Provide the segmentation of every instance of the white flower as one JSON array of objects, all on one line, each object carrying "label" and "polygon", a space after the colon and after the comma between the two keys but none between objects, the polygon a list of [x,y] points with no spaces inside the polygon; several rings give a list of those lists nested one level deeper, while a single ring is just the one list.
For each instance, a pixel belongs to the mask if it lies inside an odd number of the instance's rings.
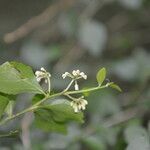
[{"label": "white flower", "polygon": [[47,78],[51,77],[51,74],[48,72],[42,67],[40,70],[41,71],[36,71],[35,73],[37,81],[39,82],[43,79],[45,79],[46,84],[47,82]]},{"label": "white flower", "polygon": [[81,79],[79,78],[87,79],[87,74],[86,76],[84,72],[80,72],[80,70],[73,70],[72,73],[66,72],[62,75],[63,79],[66,79],[64,78],[69,77],[73,79]]},{"label": "white flower", "polygon": [[71,74],[68,72],[64,72],[66,73],[62,74],[62,78],[64,79]]},{"label": "white flower", "polygon": [[80,72],[80,70],[74,70],[73,69],[72,74],[75,78],[80,78],[87,79],[87,74],[86,76],[84,72]]},{"label": "white flower", "polygon": [[75,90],[79,90],[79,85],[77,83],[76,81],[74,86],[75,88]]},{"label": "white flower", "polygon": [[66,72],[63,74],[62,73],[62,78],[65,79],[66,77],[70,77],[73,81],[71,84],[75,81],[75,85],[74,86],[75,90],[79,90],[79,86],[77,82],[77,80],[81,78],[86,79],[87,79],[87,74],[86,76],[84,72],[80,72],[80,70],[73,70],[72,73]]},{"label": "white flower", "polygon": [[87,74],[86,76],[84,72],[81,72],[80,75],[83,79],[87,79]]},{"label": "white flower", "polygon": [[88,104],[87,100],[83,99],[83,97],[81,97],[81,98],[73,100],[70,104],[73,108],[75,113],[82,111],[80,110],[85,110],[86,105]]},{"label": "white flower", "polygon": [[78,70],[73,70],[72,73],[74,77],[76,77],[80,75],[80,71]]}]

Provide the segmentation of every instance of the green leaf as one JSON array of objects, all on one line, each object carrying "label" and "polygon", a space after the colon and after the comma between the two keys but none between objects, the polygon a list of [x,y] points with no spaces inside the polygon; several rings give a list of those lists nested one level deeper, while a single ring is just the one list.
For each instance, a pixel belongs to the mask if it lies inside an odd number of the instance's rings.
[{"label": "green leaf", "polygon": [[99,86],[102,85],[102,84],[106,77],[106,70],[107,69],[103,68],[99,70],[96,77],[97,79],[97,83],[98,81]]},{"label": "green leaf", "polygon": [[39,109],[41,110],[35,111],[35,119],[34,124],[35,124],[37,128],[42,129],[44,131],[49,132],[47,131],[52,131],[56,132],[65,133],[67,132],[66,125],[63,123],[58,123],[53,120],[52,115],[48,112],[50,111],[43,109]]},{"label": "green leaf", "polygon": [[40,86],[36,80],[36,79],[32,70],[30,67],[22,64],[21,63],[13,62],[12,63],[6,62],[0,66],[0,92],[8,94],[16,94],[28,92],[33,93],[45,94],[44,93]]},{"label": "green leaf", "polygon": [[83,144],[87,146],[89,150],[106,150],[106,148],[105,144],[102,140],[97,137],[93,136],[89,136],[91,137],[87,137],[83,139],[82,140]]},{"label": "green leaf", "polygon": [[31,68],[31,67],[28,66],[19,62],[17,62],[13,61],[9,63],[16,69],[17,70],[18,70],[22,78],[34,78],[34,74]]},{"label": "green leaf", "polygon": [[9,99],[7,97],[0,95],[0,120],[9,102]]},{"label": "green leaf", "polygon": [[109,85],[110,87],[115,89],[121,92],[122,92],[121,88],[116,84],[113,83]]},{"label": "green leaf", "polygon": [[74,113],[73,109],[72,108],[67,101],[62,101],[62,103],[57,103],[45,106],[42,106],[39,110],[35,111],[35,122],[36,126],[46,131],[53,131],[62,132],[66,132],[66,124],[71,121],[74,121],[83,122],[83,114],[81,113]]},{"label": "green leaf", "polygon": [[33,105],[38,102],[42,100],[44,97],[45,96],[41,94],[37,94],[33,96],[35,97],[32,98],[32,105]]},{"label": "green leaf", "polygon": [[15,101],[16,97],[16,95],[14,95],[8,94],[10,95],[3,93],[0,92],[0,96],[1,95],[8,98],[9,100],[14,101]]},{"label": "green leaf", "polygon": [[[90,94],[90,92],[83,92],[82,94],[86,97],[88,97]],[[81,90],[84,90],[89,89],[91,87],[86,87]]]},{"label": "green leaf", "polygon": [[7,106],[5,111],[8,116],[12,116],[13,112],[13,108],[14,108],[15,101],[11,100],[10,100]]},{"label": "green leaf", "polygon": [[51,114],[53,115],[53,119],[57,122],[60,122],[65,123],[71,121],[77,121],[81,123],[83,123],[83,115],[80,111],[80,113],[75,113],[71,106],[67,104],[55,104],[57,105],[52,105],[44,107],[49,110],[50,110]]},{"label": "green leaf", "polygon": [[12,102],[13,104],[16,97],[14,95],[10,95],[2,93],[0,93],[0,120],[2,116],[5,111],[8,115],[8,112],[7,112],[9,108],[9,104],[10,106]]}]

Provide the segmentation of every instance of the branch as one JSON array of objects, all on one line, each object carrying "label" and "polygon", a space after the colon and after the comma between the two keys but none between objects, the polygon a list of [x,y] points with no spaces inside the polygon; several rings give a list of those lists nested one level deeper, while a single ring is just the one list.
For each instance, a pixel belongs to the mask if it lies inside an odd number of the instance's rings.
[{"label": "branch", "polygon": [[64,93],[66,94],[77,94],[89,92],[94,91],[108,87],[110,85],[103,85],[105,86],[100,86],[86,89],[82,90],[74,91],[70,91]]},{"label": "branch", "polygon": [[139,110],[137,107],[135,108],[131,108],[124,111],[120,111],[122,112],[115,114],[117,115],[112,116],[109,118],[105,120],[104,119],[103,126],[107,128],[110,127],[120,124],[129,120],[133,118],[138,114]]},{"label": "branch", "polygon": [[108,85],[103,85],[105,86],[100,86],[87,89],[83,90],[75,91],[64,91],[51,95],[47,95],[40,101],[36,103],[28,108],[27,108],[20,112],[14,115],[8,117],[0,122],[0,126],[3,125],[11,120],[12,120],[28,112],[32,112],[37,109],[38,109],[41,104],[50,99],[55,97],[62,96],[66,96],[67,93],[67,95],[72,94],[77,94],[82,93],[89,92],[101,89],[108,87]]},{"label": "branch", "polygon": [[55,3],[52,5],[51,5],[40,14],[39,15],[34,17],[30,19],[24,24],[19,27],[19,28],[12,32],[8,33],[4,35],[4,41],[7,43],[12,43],[16,41],[21,38],[25,37],[26,36],[35,29],[47,23],[53,19],[57,14],[63,10],[64,10],[69,7],[70,7],[74,4],[75,0],[59,0],[59,2]]},{"label": "branch", "polygon": [[[134,108],[130,108],[117,113],[118,114],[113,115],[102,121],[102,126],[105,128],[111,128],[111,127],[119,125],[130,120],[131,119],[132,119],[139,115],[139,111],[141,115],[142,113],[143,115],[143,111],[140,110],[139,107],[132,107]],[[92,134],[98,133],[96,132],[100,129],[99,128],[87,127],[86,130],[86,132],[84,132],[88,135],[87,136],[93,135]]]}]

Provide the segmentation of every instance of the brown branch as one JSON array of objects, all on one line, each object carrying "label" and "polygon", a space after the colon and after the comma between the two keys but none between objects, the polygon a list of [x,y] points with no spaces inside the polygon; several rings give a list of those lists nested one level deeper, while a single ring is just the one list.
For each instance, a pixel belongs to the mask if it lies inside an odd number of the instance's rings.
[{"label": "brown branch", "polygon": [[75,43],[74,45],[70,45],[68,49],[70,50],[66,51],[65,55],[55,64],[54,69],[56,72],[59,71],[67,70],[68,67],[69,69],[69,65],[73,62],[74,62],[80,58],[82,57],[85,52],[84,49]]},{"label": "brown branch", "polygon": [[29,129],[31,124],[33,121],[33,114],[32,113],[29,113],[25,114],[25,115],[22,120],[21,123],[22,132],[21,137],[22,142],[25,149],[30,149],[31,145],[30,138],[30,133]]},{"label": "brown branch", "polygon": [[134,118],[135,117],[139,114],[138,111],[139,113],[139,109],[137,108],[131,108],[127,110],[126,110],[116,114],[116,115],[113,116],[105,120],[104,119],[103,126],[107,128],[110,127],[123,123],[129,120]]},{"label": "brown branch", "polygon": [[[102,124],[101,124],[104,128],[108,128],[116,126],[126,122],[132,119],[143,115],[144,111],[144,110],[139,107],[133,107],[135,108],[130,108],[126,110],[121,111],[116,114],[112,116],[111,116],[105,120],[104,119]],[[95,128],[87,127],[85,132],[88,136],[96,133],[99,129],[100,128]]]},{"label": "brown branch", "polygon": [[63,10],[64,10],[70,7],[74,4],[75,0],[59,0],[58,2],[51,5],[40,14],[39,15],[34,17],[30,19],[24,24],[19,27],[19,28],[12,32],[8,33],[4,35],[4,41],[7,43],[12,43],[26,36],[35,29],[47,23],[53,19],[57,14]]},{"label": "brown branch", "polygon": [[[68,65],[74,62],[80,58],[84,55],[86,51],[84,49],[78,42],[74,42],[74,43],[71,48],[67,48],[69,52],[66,52],[64,56],[60,59],[54,67],[55,71],[61,71],[62,67],[64,70],[70,66]],[[114,0],[92,0],[94,1],[89,1],[87,5],[80,14],[78,18],[78,21],[80,24],[86,20],[90,20],[97,12],[98,11],[104,6],[108,4]]]}]

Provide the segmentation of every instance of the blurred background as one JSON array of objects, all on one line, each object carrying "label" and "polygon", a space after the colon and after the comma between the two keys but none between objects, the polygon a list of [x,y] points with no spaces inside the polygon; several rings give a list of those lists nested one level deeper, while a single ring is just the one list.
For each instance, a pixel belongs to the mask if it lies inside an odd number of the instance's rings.
[{"label": "blurred background", "polygon": [[[52,75],[52,87],[54,91],[59,91],[67,85],[68,81],[63,81],[60,75],[66,71],[70,71],[74,69],[79,69],[88,75],[88,80],[80,83],[80,87],[87,87],[96,85],[95,73],[102,67],[106,67],[107,71],[107,78],[116,83],[122,88],[123,92],[120,93],[112,89],[106,89],[92,93],[86,98],[89,104],[85,113],[85,124],[72,123],[68,125],[68,135],[62,135],[55,133],[47,133],[43,132],[31,125],[32,117],[25,115],[21,122],[15,122],[0,130],[15,128],[21,124],[23,131],[19,137],[9,138],[0,138],[0,150],[20,150],[24,149],[41,150],[134,150],[149,150],[150,146],[150,52],[150,0],[24,0],[0,0],[0,63],[13,60],[20,61],[31,66],[36,70],[44,66]],[[17,97],[18,104],[14,111],[20,110],[30,103],[31,95],[23,94]]]}]

